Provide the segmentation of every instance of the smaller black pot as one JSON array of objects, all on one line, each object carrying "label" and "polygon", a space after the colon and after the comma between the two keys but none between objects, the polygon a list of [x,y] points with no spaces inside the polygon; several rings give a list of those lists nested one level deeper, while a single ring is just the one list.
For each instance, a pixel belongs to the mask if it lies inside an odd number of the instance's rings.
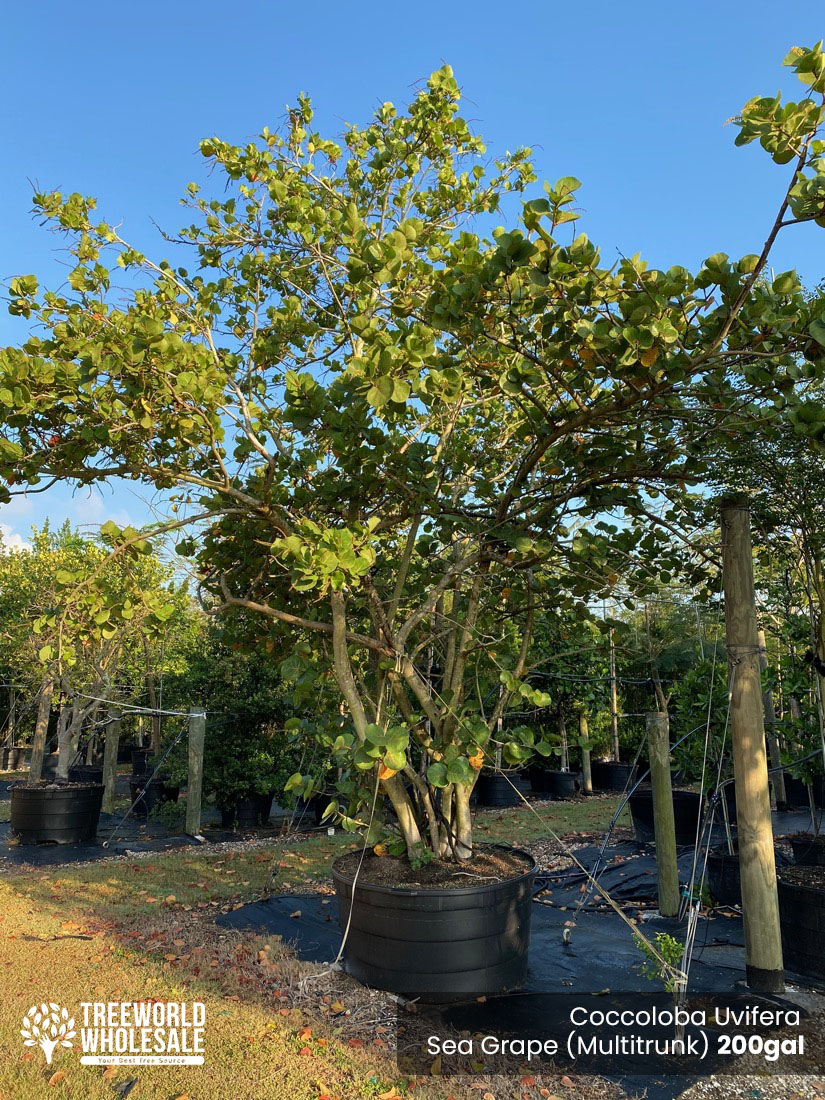
[{"label": "smaller black pot", "polygon": [[521,776],[516,773],[510,773],[506,775],[498,774],[480,775],[473,793],[479,807],[510,808],[523,804],[519,793],[524,787],[524,781]]},{"label": "smaller black pot", "polygon": [[560,771],[550,771],[546,773],[549,793],[557,800],[566,800],[574,798],[581,789],[582,785],[582,777],[580,773]]},{"label": "smaller black pot", "polygon": [[[801,781],[785,773],[785,780],[786,802],[789,807],[800,809],[808,809],[810,805],[808,787]],[[814,778],[813,785],[814,805],[818,808],[825,808],[825,779],[821,776]]]},{"label": "smaller black pot", "polygon": [[319,794],[312,797],[308,800],[301,798],[298,799],[296,807],[296,816],[299,821],[305,823],[307,818],[313,820],[316,826],[320,826],[325,808],[329,804],[329,800],[328,796]]},{"label": "smaller black pot", "polygon": [[25,746],[6,746],[0,754],[0,769],[12,771],[27,769],[30,765],[30,748]]},{"label": "smaller black pot", "polygon": [[51,753],[44,756],[41,772],[41,779],[46,780],[53,780],[56,778],[59,759],[58,753]]},{"label": "smaller black pot", "polygon": [[137,816],[146,817],[155,806],[163,802],[177,802],[179,795],[179,788],[167,784],[168,775],[160,774],[151,778],[147,775],[130,776],[129,781],[130,795],[133,804],[142,792],[143,795],[134,807],[133,813]]},{"label": "smaller black pot", "polygon": [[529,772],[530,787],[532,792],[538,794],[550,794],[548,775],[549,774],[546,770],[531,766]]},{"label": "smaller black pot", "polygon": [[133,748],[131,751],[132,775],[136,776],[145,775],[147,772],[152,770],[151,763],[153,756],[152,750],[147,748]]},{"label": "smaller black pot", "polygon": [[70,767],[68,777],[71,782],[78,782],[103,783],[103,770],[102,766],[81,764]]},{"label": "smaller black pot", "polygon": [[730,854],[727,850],[708,853],[706,868],[706,878],[709,891],[718,904],[732,906],[741,906],[741,891],[739,853]]},{"label": "smaller black pot", "polygon": [[638,768],[634,765],[611,761],[593,761],[591,765],[591,779],[594,789],[617,791],[623,791],[630,788],[635,783],[638,776]]},{"label": "smaller black pot", "polygon": [[805,834],[799,834],[789,838],[793,853],[794,860],[797,865],[814,866],[825,866],[825,836],[816,836]]},{"label": "smaller black pot", "polygon": [[[696,839],[697,829],[703,806],[703,797],[696,792],[672,791],[676,839],[677,845],[693,845]],[[653,796],[652,787],[639,787],[630,797],[629,802],[635,833],[638,840],[644,842],[655,842],[655,832],[653,810]]]},{"label": "smaller black pot", "polygon": [[271,811],[273,795],[250,795],[246,798],[238,799],[233,805],[221,807],[221,824],[223,828],[263,826],[268,822]]}]

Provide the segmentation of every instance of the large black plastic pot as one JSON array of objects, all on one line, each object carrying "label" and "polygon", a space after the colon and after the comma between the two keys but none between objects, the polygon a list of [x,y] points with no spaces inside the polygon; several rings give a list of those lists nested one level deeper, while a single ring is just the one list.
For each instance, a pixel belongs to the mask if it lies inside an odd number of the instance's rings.
[{"label": "large black plastic pot", "polygon": [[301,798],[297,799],[296,812],[296,820],[305,825],[308,820],[312,820],[317,827],[321,824],[324,811],[330,800],[329,797],[320,794],[312,797],[308,800]]},{"label": "large black plastic pot", "polygon": [[549,792],[555,799],[562,800],[574,798],[581,789],[582,783],[581,774],[576,772],[549,771],[545,773],[547,777],[547,788]]},{"label": "large black plastic pot", "polygon": [[41,778],[45,780],[54,780],[57,775],[57,770],[60,756],[56,753],[51,753],[44,756],[41,772]]},{"label": "large black plastic pot", "polygon": [[808,885],[781,877],[778,880],[778,895],[783,953],[786,967],[807,977],[825,980],[825,953],[822,949],[822,942],[825,935],[825,887]]},{"label": "large black plastic pot", "polygon": [[25,746],[6,746],[0,753],[0,769],[12,771],[25,769],[29,767],[30,763],[30,748]]},{"label": "large black plastic pot", "polygon": [[161,773],[152,778],[148,773],[129,777],[130,798],[133,804],[142,791],[143,795],[134,807],[133,813],[137,816],[146,817],[155,806],[162,802],[177,802],[179,795],[179,788],[167,784],[168,776]]},{"label": "large black plastic pot", "polygon": [[221,807],[221,825],[225,828],[232,828],[236,826],[249,827],[266,824],[270,816],[273,798],[272,794],[266,795],[251,795],[247,798],[239,799],[232,805]]},{"label": "large black plastic pot", "polygon": [[[696,842],[697,828],[702,811],[703,800],[701,795],[695,792],[683,791],[673,791],[673,799],[676,841],[677,845],[692,845]],[[644,842],[655,842],[652,787],[640,787],[630,797],[629,802],[632,820],[637,839]]]},{"label": "large black plastic pot", "polygon": [[104,788],[102,784],[92,784],[61,786],[28,786],[22,782],[11,786],[11,830],[23,843],[49,842],[61,844],[77,843],[93,839],[96,835]]},{"label": "large black plastic pot", "polygon": [[[785,773],[786,805],[796,808],[806,809],[810,806],[808,789],[802,781]],[[813,782],[814,803],[817,808],[825,808],[825,779],[819,775]]]},{"label": "large black plastic pot", "polygon": [[[736,823],[737,817],[735,783],[732,781],[726,783],[722,789],[727,808],[728,821],[732,824]],[[721,808],[718,817],[716,818],[717,822],[721,822]]]},{"label": "large black plastic pot", "polygon": [[550,794],[549,787],[548,773],[546,770],[533,766],[529,770],[530,787],[532,792],[538,794]]},{"label": "large black plastic pot", "polygon": [[638,770],[634,765],[611,761],[592,761],[591,766],[591,779],[594,789],[617,791],[623,791],[630,788],[636,781]]},{"label": "large black plastic pot", "polygon": [[741,889],[739,857],[737,853],[732,854],[726,851],[710,852],[707,857],[706,868],[706,879],[708,888],[712,896],[718,904],[730,906],[741,906]]},{"label": "large black plastic pot", "polygon": [[474,791],[474,796],[478,806],[484,807],[508,808],[523,804],[519,793],[524,791],[524,781],[518,773],[510,773],[506,775],[499,774],[481,775],[476,784]]},{"label": "large black plastic pot", "polygon": [[519,988],[526,981],[534,878],[538,867],[530,854],[520,852],[530,863],[522,874],[498,883],[454,888],[400,888],[358,882],[353,905],[353,877],[337,869],[337,859],[332,868],[341,927],[345,929],[352,907],[352,916],[345,949],[347,971],[367,986],[443,1002],[465,994],[491,994]]},{"label": "large black plastic pot", "polygon": [[133,748],[131,752],[132,774],[136,776],[144,775],[151,770],[150,763],[153,753],[150,748]]},{"label": "large black plastic pot", "polygon": [[819,866],[825,866],[825,836],[816,836],[805,834],[789,837],[796,865]]},{"label": "large black plastic pot", "polygon": [[103,766],[80,764],[69,767],[69,780],[73,782],[78,782],[103,783]]}]

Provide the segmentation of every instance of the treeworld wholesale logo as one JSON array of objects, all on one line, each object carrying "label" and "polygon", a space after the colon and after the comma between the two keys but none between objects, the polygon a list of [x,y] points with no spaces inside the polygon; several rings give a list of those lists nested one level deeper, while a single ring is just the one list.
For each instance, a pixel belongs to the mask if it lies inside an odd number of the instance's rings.
[{"label": "treeworld wholesale logo", "polygon": [[23,1019],[22,1035],[26,1046],[40,1046],[45,1056],[47,1064],[51,1064],[54,1052],[58,1045],[70,1049],[73,1045],[72,1040],[76,1033],[74,1018],[70,1018],[68,1010],[55,1003],[51,1002],[32,1007]]},{"label": "treeworld wholesale logo", "polygon": [[[204,1064],[205,1005],[199,1001],[191,1003],[147,1000],[138,1002],[81,1002],[82,1024],[80,1031],[81,1064],[136,1065]],[[31,1008],[24,1018],[21,1033],[25,1046],[40,1046],[49,1065],[58,1046],[73,1048],[76,1036],[75,1019],[66,1008],[51,1001]]]}]

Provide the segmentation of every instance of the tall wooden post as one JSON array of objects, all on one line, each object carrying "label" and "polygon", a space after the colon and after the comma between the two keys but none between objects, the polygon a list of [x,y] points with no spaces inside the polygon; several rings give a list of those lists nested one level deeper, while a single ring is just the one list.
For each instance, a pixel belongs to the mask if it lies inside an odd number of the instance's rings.
[{"label": "tall wooden post", "polygon": [[669,917],[677,916],[679,908],[679,886],[674,813],[670,765],[669,720],[666,712],[651,712],[646,715],[646,727],[651,776],[658,885],[658,902],[660,914]]},{"label": "tall wooden post", "polygon": [[589,741],[589,733],[587,716],[585,711],[582,708],[579,712],[579,730],[581,743],[582,771],[582,788],[585,793],[592,793],[591,757]]},{"label": "tall wooden post", "polygon": [[620,761],[620,754],[618,730],[618,708],[616,662],[614,628],[610,626],[609,633],[609,665],[610,687],[611,729],[612,757],[615,762]]},{"label": "tall wooden post", "polygon": [[47,740],[53,690],[53,681],[49,679],[42,684],[36,719],[28,781],[31,785],[39,782],[41,778]]},{"label": "tall wooden post", "polygon": [[16,705],[17,699],[15,686],[11,685],[9,689],[9,707],[7,740],[8,744],[12,745],[16,744]]},{"label": "tall wooden post", "polygon": [[199,836],[201,827],[201,815],[204,745],[205,737],[206,714],[203,708],[190,708],[189,715],[188,760],[188,773],[186,815],[186,833],[191,836]]},{"label": "tall wooden post", "polygon": [[[767,740],[771,766],[771,772],[776,801],[778,806],[785,806],[787,801],[784,777],[784,773],[781,769],[781,758],[779,742],[776,730],[776,717],[772,693],[769,687],[763,693],[763,709]],[[761,628],[758,633],[760,676],[766,669],[768,665],[765,633]]]},{"label": "tall wooden post", "polygon": [[102,805],[103,812],[113,813],[116,796],[117,768],[117,762],[121,721],[121,708],[113,704],[110,709],[110,719],[106,726],[104,744],[103,775],[104,791]]},{"label": "tall wooden post", "polygon": [[721,499],[722,552],[727,648],[732,683],[730,712],[737,813],[740,871],[746,954],[746,979],[748,987],[759,992],[776,993],[785,991],[770,803],[760,673],[760,658],[755,605],[748,497],[738,496]]}]

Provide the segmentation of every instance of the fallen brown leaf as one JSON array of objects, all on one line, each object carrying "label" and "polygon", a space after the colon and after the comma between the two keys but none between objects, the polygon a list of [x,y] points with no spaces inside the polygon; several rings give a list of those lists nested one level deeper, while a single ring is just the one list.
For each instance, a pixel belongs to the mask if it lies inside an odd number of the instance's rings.
[{"label": "fallen brown leaf", "polygon": [[59,1084],[63,1081],[66,1076],[64,1071],[61,1070],[56,1072],[49,1078],[48,1083],[51,1086],[55,1086]]}]

